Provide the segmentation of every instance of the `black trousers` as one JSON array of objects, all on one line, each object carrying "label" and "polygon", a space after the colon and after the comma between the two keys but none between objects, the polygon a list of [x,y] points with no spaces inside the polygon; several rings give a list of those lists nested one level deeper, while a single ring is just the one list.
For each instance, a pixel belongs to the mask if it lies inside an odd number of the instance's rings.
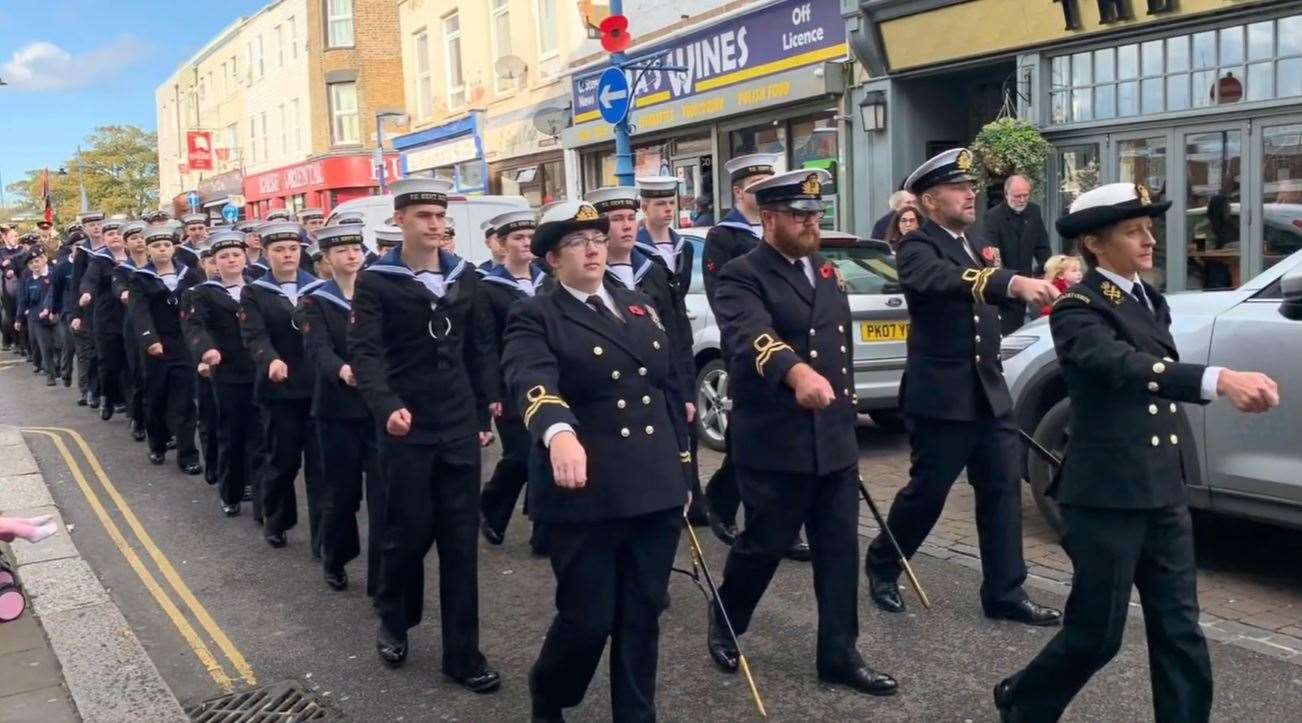
[{"label": "black trousers", "polygon": [[212,381],[195,373],[195,384],[197,415],[197,427],[204,466],[205,480],[210,484],[218,484],[217,469],[219,465],[218,411]]},{"label": "black trousers", "polygon": [[216,382],[211,384],[217,409],[217,423],[215,433],[217,448],[215,464],[219,495],[222,503],[234,505],[240,503],[245,486],[253,486],[255,517],[262,506],[257,494],[258,486],[255,482],[263,458],[261,431],[263,427],[260,408],[253,402],[253,383],[226,383]]},{"label": "black trousers", "polygon": [[665,607],[669,579],[682,527],[681,511],[675,508],[632,518],[579,524],[547,524],[549,554],[556,581],[555,603],[557,610],[529,679],[534,711],[554,715],[581,702],[610,639],[609,673],[613,722],[654,721],[660,616]]},{"label": "black trousers", "polygon": [[501,535],[506,531],[520,494],[525,486],[528,476],[528,459],[531,446],[530,435],[520,419],[516,417],[510,419],[500,418],[495,421],[502,448],[502,455],[491,476],[482,489],[481,498],[481,512],[486,523]]},{"label": "black trousers", "polygon": [[[1027,575],[1022,548],[1021,483],[1017,469],[1022,447],[1012,419],[987,417],[973,422],[958,422],[915,417],[909,419],[911,459],[910,482],[898,492],[886,520],[905,555],[911,558],[931,531],[941,513],[951,487],[964,467],[975,492],[975,511],[983,574],[980,598],[986,609],[1021,601],[1028,597],[1022,587]],[[890,544],[880,535],[868,546],[868,566],[876,578],[897,580],[901,569]]]},{"label": "black trousers", "polygon": [[195,413],[192,387],[194,374],[187,365],[150,357],[146,362],[146,431],[150,452],[164,454],[169,437],[175,436],[176,442],[176,459],[179,466],[199,462],[199,455],[194,443],[195,425]]},{"label": "black trousers", "polygon": [[[7,293],[0,293],[0,345],[8,349],[16,342],[16,332],[14,328],[14,323],[17,319],[17,298]],[[10,283],[7,281],[0,281],[0,283]]]},{"label": "black trousers", "polygon": [[127,372],[125,342],[121,334],[110,335],[96,334],[93,338],[97,361],[97,373],[102,403],[117,405],[127,402],[124,379]]},{"label": "black trousers", "polygon": [[708,501],[710,510],[714,516],[726,523],[735,524],[737,512],[741,503],[741,496],[739,491],[734,468],[732,464],[731,443],[731,430],[725,432],[725,454],[722,462],[711,477],[705,488],[705,495]]},{"label": "black trousers", "polygon": [[823,476],[761,470],[737,465],[735,470],[746,515],[745,527],[732,547],[726,562],[719,595],[739,636],[747,630],[756,607],[801,525],[805,525],[813,560],[814,586],[819,615],[818,626],[817,663],[820,674],[838,671],[845,663],[858,661],[855,646],[859,630],[857,614],[858,584],[858,525],[859,503],[856,468],[852,467]]},{"label": "black trousers", "polygon": [[[128,338],[125,342],[126,382],[124,390],[129,413],[133,421],[143,425],[145,417],[145,398],[144,361],[141,350],[133,338]],[[64,379],[69,379],[71,371],[70,367],[64,374]]]},{"label": "black trousers", "polygon": [[[68,319],[62,318],[58,324],[57,333],[57,343],[59,350],[59,368],[62,377],[66,384],[72,379],[77,347],[76,338],[70,327]],[[143,396],[143,371],[142,374],[142,391]]]},{"label": "black trousers", "polygon": [[388,489],[385,511],[385,537],[377,597],[383,626],[392,634],[401,636],[422,620],[424,593],[424,558],[432,546],[437,546],[442,637],[442,671],[452,677],[464,677],[480,672],[486,662],[479,648],[477,557],[479,502],[480,452],[476,435],[437,445],[405,444],[382,431],[378,433],[382,476]]},{"label": "black trousers", "polygon": [[368,524],[367,568],[368,574],[367,593],[373,595],[378,584],[384,524],[385,491],[379,471],[377,431],[374,421],[368,417],[360,419],[337,419],[317,418],[316,423],[322,458],[324,482],[321,503],[321,549],[324,566],[328,569],[340,569],[360,555],[360,543],[357,517],[364,491],[367,502]]},{"label": "black trousers", "polygon": [[[35,319],[28,328],[31,336],[39,352],[39,369],[45,372],[48,379],[52,380],[59,376],[57,348],[55,344],[56,326],[47,324],[39,319]],[[35,314],[29,315],[34,318]]]},{"label": "black trousers", "polygon": [[78,389],[84,393],[88,391],[94,396],[99,396],[100,390],[98,371],[98,360],[88,318],[83,318],[81,331],[73,332],[75,344],[78,373]]},{"label": "black trousers", "polygon": [[1073,564],[1073,579],[1062,628],[1024,670],[1013,676],[1009,702],[1024,712],[1026,721],[1056,721],[1081,687],[1116,655],[1121,645],[1132,584],[1138,591],[1144,617],[1156,722],[1187,722],[1209,721],[1213,687],[1208,649],[1199,624],[1194,547],[1190,514],[1185,506],[1143,510],[1092,508],[1063,505],[1061,509],[1065,527],[1063,545]]},{"label": "black trousers", "polygon": [[295,480],[301,468],[304,474],[309,517],[309,548],[315,555],[320,549],[320,502],[322,486],[321,458],[315,421],[310,415],[311,399],[271,400],[263,403],[263,421],[266,464],[260,476],[262,508],[265,535],[282,534],[297,524],[297,502]]}]

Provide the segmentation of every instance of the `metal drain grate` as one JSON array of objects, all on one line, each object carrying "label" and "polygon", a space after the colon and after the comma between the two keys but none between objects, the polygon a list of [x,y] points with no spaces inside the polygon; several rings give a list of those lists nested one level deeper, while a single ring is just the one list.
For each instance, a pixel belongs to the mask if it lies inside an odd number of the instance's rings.
[{"label": "metal drain grate", "polygon": [[191,720],[197,723],[294,723],[312,721],[343,721],[347,720],[340,712],[308,690],[298,681],[291,680],[272,684],[207,700],[186,710]]}]

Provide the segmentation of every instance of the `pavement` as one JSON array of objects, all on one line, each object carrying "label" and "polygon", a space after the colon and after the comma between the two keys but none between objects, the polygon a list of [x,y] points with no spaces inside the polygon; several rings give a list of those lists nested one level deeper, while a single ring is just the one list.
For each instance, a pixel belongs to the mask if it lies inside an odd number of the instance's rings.
[{"label": "pavement", "polygon": [[[505,679],[501,692],[486,697],[466,693],[440,676],[435,555],[428,560],[426,622],[411,632],[411,655],[402,670],[387,670],[374,657],[376,618],[364,593],[364,557],[348,567],[354,585],[340,594],[327,589],[306,548],[305,524],[291,531],[289,547],[275,551],[264,544],[248,512],[232,520],[220,517],[215,491],[172,466],[148,466],[144,446],[131,441],[123,418],[104,423],[74,403],[68,390],[33,385],[30,370],[18,365],[0,369],[0,425],[65,429],[21,434],[52,501],[72,530],[69,536],[106,599],[89,592],[70,603],[109,619],[108,602],[126,619],[115,635],[91,633],[93,639],[134,638],[180,708],[190,708],[220,695],[280,682],[297,682],[325,706],[352,720],[527,720],[527,675],[551,618],[552,577],[547,562],[529,555],[525,522],[516,517],[502,547],[480,546],[481,646]],[[984,620],[978,606],[979,560],[962,552],[965,488],[957,485],[944,520],[915,566],[935,606],[927,612],[908,593],[909,614],[894,617],[873,608],[862,586],[860,648],[868,662],[900,679],[901,693],[890,699],[871,698],[817,683],[812,663],[816,617],[809,565],[787,562],[780,569],[743,643],[772,720],[996,720],[989,692],[995,682],[1031,659],[1053,631]],[[704,652],[706,602],[688,578],[676,574],[671,581],[672,608],[661,619],[659,702],[661,720],[751,721],[757,718],[742,680],[717,672]],[[1302,710],[1302,669],[1291,659],[1215,639],[1209,644],[1218,684],[1214,715],[1221,720],[1281,720],[1282,711]],[[1152,717],[1142,622],[1134,617],[1120,655],[1083,690],[1064,720],[1146,720]],[[867,426],[861,430],[862,468],[882,506],[905,475],[903,438]],[[572,721],[608,720],[609,698],[603,665],[583,704],[566,715]],[[88,651],[53,646],[83,718],[98,721],[82,707],[72,669]],[[1279,564],[1273,577],[1264,562],[1249,571],[1290,594],[1297,565]],[[1033,595],[1042,602],[1061,605],[1066,587],[1059,580],[1036,574]],[[701,538],[713,569],[720,572],[726,550],[706,532]],[[1236,578],[1231,556],[1207,572]],[[1034,507],[1028,507],[1027,540],[1034,540]],[[50,641],[58,638],[35,597]],[[867,510],[860,513],[865,537],[873,532]],[[701,457],[707,474],[718,458],[708,452]],[[684,543],[677,564],[690,566]],[[1245,550],[1252,541],[1230,540]]]}]

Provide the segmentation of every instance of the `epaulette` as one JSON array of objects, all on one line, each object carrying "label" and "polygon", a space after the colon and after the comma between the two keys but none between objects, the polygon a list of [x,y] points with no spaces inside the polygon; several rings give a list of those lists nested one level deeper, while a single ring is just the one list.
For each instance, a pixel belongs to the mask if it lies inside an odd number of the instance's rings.
[{"label": "epaulette", "polygon": [[1070,298],[1089,304],[1092,303],[1091,299],[1085,295],[1077,292],[1069,291],[1063,293],[1053,302],[1053,306],[1056,306],[1063,301]]}]

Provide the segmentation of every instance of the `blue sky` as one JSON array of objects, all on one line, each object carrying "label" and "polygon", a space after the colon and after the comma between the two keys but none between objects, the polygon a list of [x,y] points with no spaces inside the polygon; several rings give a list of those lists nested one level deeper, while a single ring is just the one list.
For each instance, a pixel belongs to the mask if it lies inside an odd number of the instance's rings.
[{"label": "blue sky", "polygon": [[0,0],[0,77],[10,85],[0,86],[0,176],[7,185],[29,170],[45,167],[57,168],[97,126],[131,124],[154,130],[154,90],[175,68],[230,22],[267,4],[268,0]]}]

